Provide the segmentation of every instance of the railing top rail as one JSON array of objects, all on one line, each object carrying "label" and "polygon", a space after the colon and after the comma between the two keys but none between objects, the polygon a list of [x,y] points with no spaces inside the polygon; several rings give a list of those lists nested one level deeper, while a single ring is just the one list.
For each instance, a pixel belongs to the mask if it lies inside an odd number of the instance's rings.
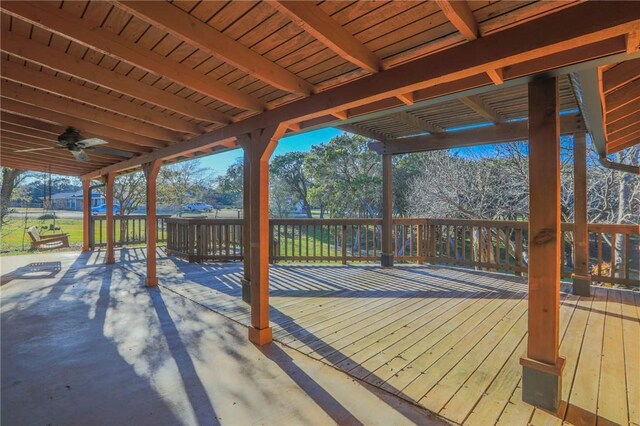
[{"label": "railing top rail", "polygon": [[526,229],[528,226],[528,222],[524,221],[515,221],[489,220],[467,219],[457,219],[435,218],[425,218],[428,224],[433,225],[443,225],[466,226],[502,227],[509,227]]},{"label": "railing top rail", "polygon": [[[118,214],[114,214],[114,218],[126,217],[129,218],[145,218],[148,216],[145,214],[141,214],[137,213],[139,214],[130,214],[122,216]],[[102,220],[106,219],[106,215],[104,214],[94,214],[90,216],[93,219],[102,219]],[[169,218],[173,215],[169,214],[157,214],[156,217],[159,218]]]},{"label": "railing top rail", "polygon": [[333,225],[377,225],[382,223],[382,218],[335,218],[319,219],[311,218],[313,219],[305,218],[275,218],[270,220],[270,222],[275,225]]}]

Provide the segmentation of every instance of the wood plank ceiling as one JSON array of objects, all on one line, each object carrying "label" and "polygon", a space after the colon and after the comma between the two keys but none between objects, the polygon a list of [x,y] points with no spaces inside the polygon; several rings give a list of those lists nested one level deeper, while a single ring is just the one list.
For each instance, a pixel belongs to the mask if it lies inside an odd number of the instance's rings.
[{"label": "wood plank ceiling", "polygon": [[[93,1],[1,2],[1,48],[0,161],[1,165],[73,175],[97,175],[106,170],[128,170],[153,157],[169,161],[235,147],[235,136],[278,117],[289,124],[291,131],[398,105],[403,105],[454,91],[498,83],[508,79],[601,56],[624,52],[624,42],[640,20],[640,9],[635,5],[610,6],[600,15],[605,23],[589,22],[566,37],[575,43],[570,46],[552,30],[544,48],[510,52],[507,34],[522,25],[557,16],[557,21],[591,15],[597,6],[571,1],[547,2],[528,1],[412,2],[366,1],[274,2],[236,1],[109,2]],[[413,79],[409,66],[422,67],[418,60],[430,60],[482,42],[486,52],[497,46],[504,50],[495,58],[469,58],[488,63],[482,66],[446,63],[466,71],[414,82],[365,85],[373,77],[380,81],[396,72]],[[398,123],[436,132],[486,119],[499,120],[481,107],[489,98],[466,98],[456,106],[466,110],[459,118],[457,108],[425,111],[420,121],[397,115]],[[84,137],[99,137],[109,142],[109,146],[134,156],[130,159],[111,153],[90,152],[91,162],[76,162],[63,150],[16,152],[22,149],[56,146],[55,139],[68,125],[79,129]]]},{"label": "wood plank ceiling", "polygon": [[600,80],[601,84],[600,91],[603,106],[607,155],[611,154],[640,143],[640,59],[634,59],[609,67],[600,69],[601,75]]}]

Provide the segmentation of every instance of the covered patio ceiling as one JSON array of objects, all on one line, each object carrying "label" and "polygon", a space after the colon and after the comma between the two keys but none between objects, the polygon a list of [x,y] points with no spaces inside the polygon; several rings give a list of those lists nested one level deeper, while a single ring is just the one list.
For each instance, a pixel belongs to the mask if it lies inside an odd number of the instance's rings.
[{"label": "covered patio ceiling", "polygon": [[[332,126],[384,140],[426,133],[430,147],[451,147],[463,138],[451,129],[492,122],[498,131],[513,132],[524,125],[509,120],[526,117],[526,91],[523,84],[537,75],[552,73],[559,75],[598,69],[602,73],[601,121],[586,120],[591,134],[596,128],[606,133],[607,153],[638,143],[637,115],[632,108],[640,98],[638,87],[638,32],[640,28],[640,5],[634,2],[367,2],[109,2],[2,2],[2,60],[1,165],[89,177],[135,169],[152,160],[174,161],[236,147],[237,137],[260,128],[286,123],[290,134]],[[101,137],[126,156],[92,152],[89,163],[72,161],[57,150],[17,153],[19,149],[56,146],[56,138],[68,125],[78,128],[85,137]],[[578,107],[566,76],[561,82],[562,107],[573,111]],[[579,116],[566,117],[568,131],[585,130]]]}]

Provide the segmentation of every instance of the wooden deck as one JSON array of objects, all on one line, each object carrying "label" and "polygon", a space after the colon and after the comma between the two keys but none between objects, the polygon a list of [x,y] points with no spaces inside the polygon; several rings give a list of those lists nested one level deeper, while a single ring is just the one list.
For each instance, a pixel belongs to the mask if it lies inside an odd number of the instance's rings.
[{"label": "wooden deck", "polygon": [[[386,270],[376,266],[308,265],[278,265],[271,268],[271,318],[275,340],[369,383],[423,406],[452,422],[475,425],[561,424],[563,420],[573,424],[640,424],[640,293],[629,291],[598,288],[592,298],[580,298],[567,293],[562,294],[561,321],[561,353],[567,360],[563,378],[563,403],[558,416],[535,408],[521,401],[519,356],[525,351],[527,328],[527,287],[524,279],[513,276],[442,267],[408,265]],[[177,259],[164,257],[159,262],[159,278],[162,286],[243,324],[249,324],[249,308],[240,299],[241,264],[190,264]],[[144,263],[138,261],[138,251],[122,251],[125,267],[143,270]]]}]

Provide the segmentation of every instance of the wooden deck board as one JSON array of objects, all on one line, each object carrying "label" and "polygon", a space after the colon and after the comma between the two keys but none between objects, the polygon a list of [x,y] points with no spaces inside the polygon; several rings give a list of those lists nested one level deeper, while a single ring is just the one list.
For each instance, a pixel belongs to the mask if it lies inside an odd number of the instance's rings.
[{"label": "wooden deck board", "polygon": [[[276,265],[271,268],[271,317],[274,339],[362,380],[419,404],[453,422],[471,425],[560,424],[564,421],[571,424],[621,424],[640,425],[640,296],[635,292],[598,287],[591,299],[570,295],[570,287],[563,284],[560,324],[561,354],[567,358],[563,378],[563,407],[555,414],[536,409],[521,400],[519,359],[526,347],[526,278],[453,268],[401,265],[390,270],[373,266],[307,265]],[[250,323],[249,308],[240,298],[241,264],[192,265],[169,257],[158,262],[167,277],[160,285],[245,325]]]}]

